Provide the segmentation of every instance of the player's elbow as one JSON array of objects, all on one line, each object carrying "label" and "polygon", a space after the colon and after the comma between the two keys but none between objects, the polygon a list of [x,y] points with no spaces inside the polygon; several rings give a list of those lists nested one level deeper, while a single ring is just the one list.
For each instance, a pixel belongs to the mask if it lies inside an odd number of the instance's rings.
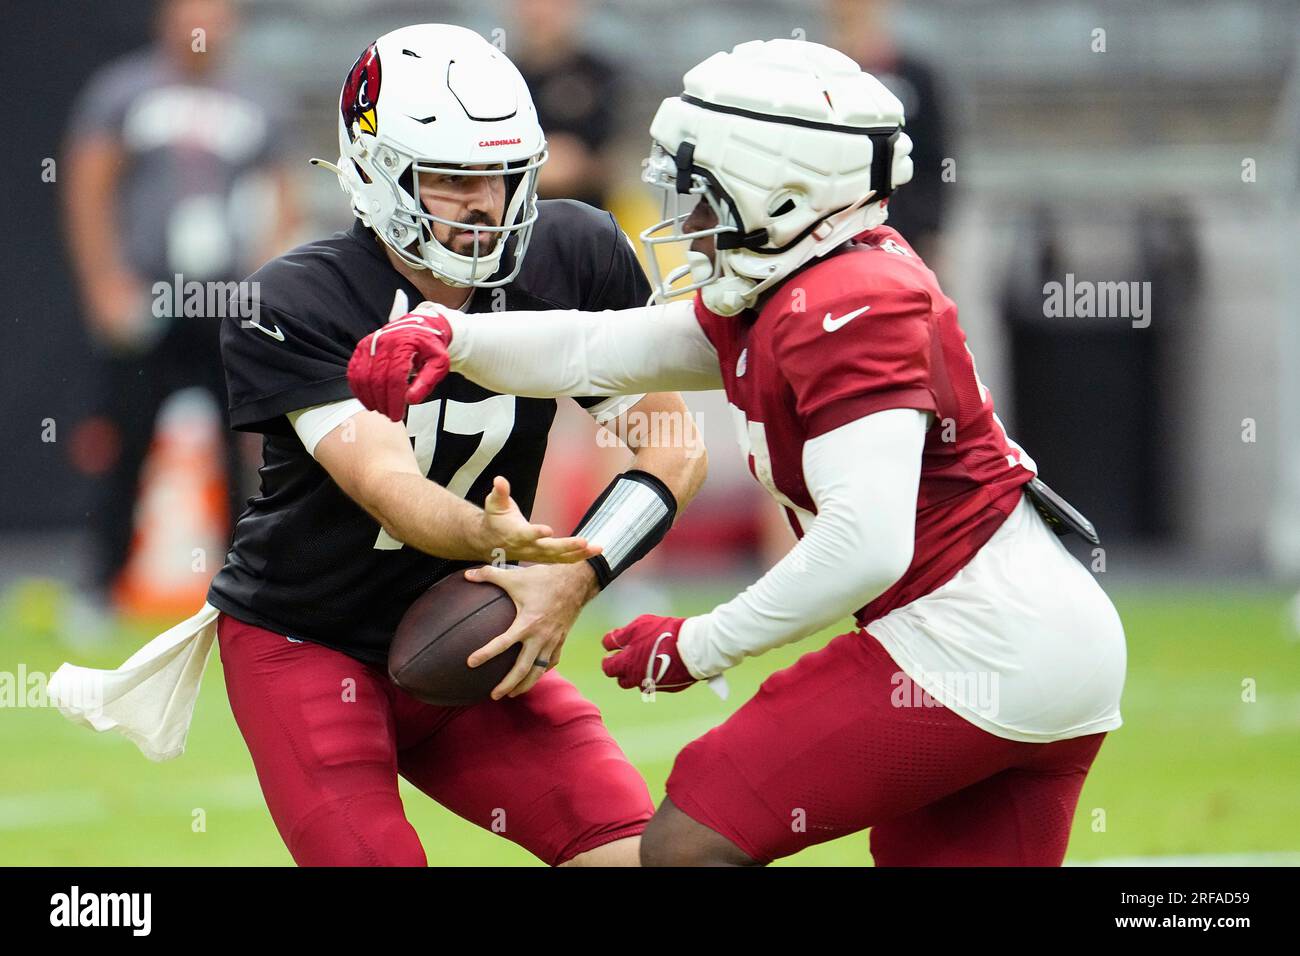
[{"label": "player's elbow", "polygon": [[351,480],[342,484],[344,492],[377,522],[385,533],[402,544],[406,544],[404,527],[406,523],[399,518],[401,511],[400,498],[394,497],[392,475],[380,474],[374,471],[366,470],[351,476]]},{"label": "player's elbow", "polygon": [[887,590],[904,577],[912,563],[914,555],[913,542],[909,539],[905,544],[891,552],[886,558],[882,560],[878,572],[877,580],[881,583],[881,591]]},{"label": "player's elbow", "polygon": [[686,418],[686,427],[656,434],[635,449],[634,467],[650,472],[663,480],[673,492],[678,504],[678,515],[682,513],[704,482],[708,472],[708,455],[702,437],[689,419],[689,412],[681,412]]},{"label": "player's elbow", "polygon": [[704,482],[708,471],[708,452],[702,435],[691,414],[684,404],[679,400],[681,417],[680,440],[676,446],[679,451],[678,465],[680,473],[679,507],[683,508],[695,495]]},{"label": "player's elbow", "polygon": [[375,520],[386,535],[403,545],[407,544],[403,523],[394,519],[382,510],[367,503],[362,503],[362,508]]},{"label": "player's elbow", "polygon": [[892,587],[906,574],[912,563],[914,555],[914,534],[899,534],[873,537],[870,541],[864,541],[857,553],[867,556],[859,565],[856,583],[858,595],[865,595],[869,602]]},{"label": "player's elbow", "polygon": [[667,457],[661,453],[655,471],[663,476],[672,489],[678,504],[677,512],[679,517],[703,484],[707,475],[708,465],[707,451],[701,441],[667,451]]},{"label": "player's elbow", "polygon": [[682,490],[679,503],[679,511],[694,497],[706,479],[708,470],[708,453],[702,439],[697,433],[695,443],[686,447],[683,465]]},{"label": "player's elbow", "polygon": [[376,507],[371,504],[363,504],[363,508],[377,521],[385,534],[403,545],[408,545],[407,532],[408,523],[399,519],[387,508]]}]

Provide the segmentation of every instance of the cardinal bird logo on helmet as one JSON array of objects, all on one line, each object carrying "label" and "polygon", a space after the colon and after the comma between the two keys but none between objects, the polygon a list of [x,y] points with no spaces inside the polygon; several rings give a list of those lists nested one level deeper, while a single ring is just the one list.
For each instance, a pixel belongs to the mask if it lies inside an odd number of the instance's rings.
[{"label": "cardinal bird logo on helmet", "polygon": [[376,105],[379,94],[381,78],[380,61],[376,46],[373,42],[355,62],[349,73],[342,92],[340,106],[345,127],[351,136],[355,124],[359,124],[360,130],[373,135],[377,133]]}]

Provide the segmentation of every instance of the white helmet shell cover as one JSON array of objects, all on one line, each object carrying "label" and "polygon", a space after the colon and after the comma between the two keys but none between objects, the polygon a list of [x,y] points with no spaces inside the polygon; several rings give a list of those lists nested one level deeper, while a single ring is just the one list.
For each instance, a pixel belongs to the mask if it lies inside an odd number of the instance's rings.
[{"label": "white helmet shell cover", "polygon": [[[711,56],[685,74],[683,94],[663,100],[650,128],[654,146],[643,179],[679,195],[701,195],[718,213],[719,227],[687,235],[679,230],[685,215],[671,216],[642,234],[660,300],[700,288],[707,306],[727,315],[752,306],[758,295],[814,257],[828,253],[858,233],[881,224],[886,216],[881,200],[912,178],[911,141],[901,130],[905,117],[899,99],[849,57],[823,45],[802,40],[751,41]],[[715,235],[716,265],[701,274],[701,254],[693,252],[692,285],[670,288],[685,272],[680,269],[661,281],[654,244]],[[658,235],[671,225],[674,235]]]},{"label": "white helmet shell cover", "polygon": [[[340,96],[338,129],[340,154],[337,171],[342,188],[350,197],[354,214],[410,267],[428,270],[446,283],[462,286],[500,286],[512,280],[519,270],[537,214],[536,176],[546,157],[546,144],[528,88],[519,71],[500,50],[471,30],[442,23],[407,26],[380,37],[363,52],[348,74]],[[507,190],[504,212],[500,225],[463,222],[436,216],[426,211],[419,197],[420,175],[506,175]],[[472,233],[474,254],[460,255],[435,239],[434,224]],[[507,276],[497,276],[507,244],[514,238],[513,265]]]}]

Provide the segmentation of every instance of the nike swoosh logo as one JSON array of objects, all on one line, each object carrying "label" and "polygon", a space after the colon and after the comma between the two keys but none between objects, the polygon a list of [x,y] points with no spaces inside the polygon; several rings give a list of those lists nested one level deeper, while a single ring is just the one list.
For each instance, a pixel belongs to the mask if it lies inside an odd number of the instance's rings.
[{"label": "nike swoosh logo", "polygon": [[828,312],[823,321],[823,327],[826,332],[834,332],[841,328],[857,316],[869,311],[870,306],[867,306],[836,319]]},{"label": "nike swoosh logo", "polygon": [[275,325],[272,330],[254,321],[250,321],[247,322],[245,327],[250,327],[258,329],[272,338],[282,342],[286,340],[282,331]]},{"label": "nike swoosh logo", "polygon": [[[673,637],[672,631],[665,631],[657,637],[651,651],[651,656],[647,661],[645,678],[641,685],[643,695],[653,695],[656,684],[662,680],[671,665],[671,655],[666,653],[658,653],[658,647],[666,640]],[[657,659],[659,663],[659,672],[657,676],[653,673],[654,663]]]},{"label": "nike swoosh logo", "polygon": [[659,673],[655,676],[654,681],[656,684],[661,682],[671,663],[671,657],[667,654],[660,654],[656,656],[660,662]]}]

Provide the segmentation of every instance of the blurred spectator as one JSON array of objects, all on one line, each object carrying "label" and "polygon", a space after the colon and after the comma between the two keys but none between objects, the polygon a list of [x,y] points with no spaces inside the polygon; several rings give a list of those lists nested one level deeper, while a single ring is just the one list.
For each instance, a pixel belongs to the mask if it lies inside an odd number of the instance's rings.
[{"label": "blurred spectator", "polygon": [[[215,316],[172,315],[176,284],[236,281],[287,242],[295,223],[286,177],[277,167],[277,150],[283,146],[281,112],[248,77],[236,75],[227,58],[238,26],[231,0],[159,0],[154,44],[112,63],[92,77],[73,112],[68,135],[65,204],[67,239],[88,326],[103,360],[98,411],[107,424],[113,450],[90,518],[97,546],[96,584],[103,598],[126,561],[131,543],[133,507],[158,408],[175,391],[196,386],[211,394],[224,417],[226,404]],[[227,428],[222,428],[233,517],[241,507],[241,471]]]},{"label": "blurred spectator", "polygon": [[935,72],[926,64],[901,49],[893,33],[894,0],[831,0],[829,14],[831,32],[829,43],[855,59],[864,70],[873,74],[903,103],[906,119],[906,130],[913,143],[914,179],[889,202],[889,225],[902,233],[925,260],[937,254],[936,242],[945,220],[950,184],[942,181],[943,160],[952,155],[945,123],[947,107]]},{"label": "blurred spectator", "polygon": [[515,26],[509,37],[509,56],[518,65],[532,93],[549,148],[549,160],[541,170],[539,193],[545,198],[569,197],[606,209],[610,174],[605,148],[616,131],[614,109],[619,100],[617,71],[609,63],[581,47],[580,31],[587,12],[584,0],[516,0],[514,7]]}]

